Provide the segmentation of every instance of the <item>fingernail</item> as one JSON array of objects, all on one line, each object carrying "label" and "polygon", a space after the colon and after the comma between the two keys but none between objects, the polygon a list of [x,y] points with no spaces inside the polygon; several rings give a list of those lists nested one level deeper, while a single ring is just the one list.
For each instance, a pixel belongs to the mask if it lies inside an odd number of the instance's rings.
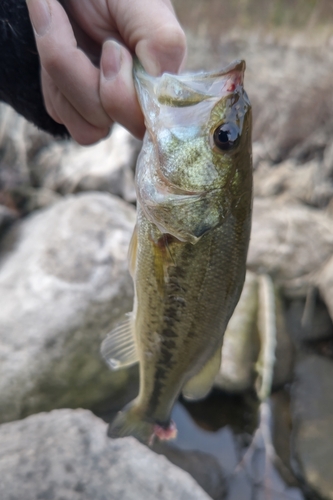
[{"label": "fingernail", "polygon": [[108,81],[116,77],[120,70],[121,66],[122,58],[121,49],[120,45],[116,42],[112,40],[107,40],[103,46],[103,53],[101,63],[101,67],[103,75]]},{"label": "fingernail", "polygon": [[50,6],[47,0],[27,0],[27,4],[32,25],[37,36],[41,36],[45,35],[49,28],[51,23],[51,11]]}]

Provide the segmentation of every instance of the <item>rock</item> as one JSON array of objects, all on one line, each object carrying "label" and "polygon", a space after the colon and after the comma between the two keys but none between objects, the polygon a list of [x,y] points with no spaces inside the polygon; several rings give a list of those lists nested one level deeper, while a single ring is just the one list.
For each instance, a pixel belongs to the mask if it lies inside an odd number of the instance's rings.
[{"label": "rock", "polygon": [[282,387],[286,384],[292,381],[293,375],[294,350],[287,324],[285,316],[285,310],[282,299],[278,290],[275,290],[275,306],[276,328],[276,337],[275,360],[273,373],[272,388],[273,391]]},{"label": "rock", "polygon": [[61,196],[54,192],[46,188],[37,189],[30,186],[19,186],[7,192],[9,195],[16,208],[21,215],[26,215],[29,213],[38,209],[45,208],[60,200]]},{"label": "rock", "polygon": [[270,398],[273,424],[272,427],[272,442],[278,458],[275,463],[284,481],[290,486],[299,486],[298,482],[291,468],[291,448],[290,443],[292,427],[290,404],[290,396],[288,391],[282,389],[273,393]]},{"label": "rock", "polygon": [[5,206],[0,204],[0,237],[5,229],[6,229],[17,219],[18,215],[15,211]]},{"label": "rock", "polygon": [[119,125],[114,125],[110,137],[88,148],[84,148],[72,142],[62,142],[56,143],[42,153],[31,166],[32,176],[40,186],[65,194],[83,191],[106,191],[124,198],[127,202],[132,202],[136,199],[134,183],[134,169],[137,157],[141,146],[141,142],[133,138],[129,132]]},{"label": "rock", "polygon": [[278,203],[302,202],[305,204],[320,208],[325,207],[333,196],[333,186],[322,164],[319,160],[313,160],[304,164],[300,165],[294,160],[290,159],[277,165],[273,166],[264,161],[259,163],[258,167],[254,173],[254,195],[260,197],[279,197]]},{"label": "rock", "polygon": [[[333,100],[326,97],[333,94],[333,87],[331,75],[333,65],[332,48],[323,44],[316,49],[303,46],[292,46],[290,38],[282,40],[280,31],[277,37],[270,28],[268,38],[256,31],[251,33],[238,25],[232,7],[228,14],[224,12],[226,29],[221,28],[221,20],[218,14],[218,6],[207,11],[204,4],[196,9],[191,9],[189,0],[178,12],[181,20],[187,28],[187,38],[189,47],[188,68],[198,70],[220,68],[241,55],[246,60],[245,87],[253,106],[253,140],[260,143],[260,157],[277,163],[287,158],[293,157],[300,161],[306,161],[322,156],[326,144],[330,144],[333,131]],[[213,24],[218,24],[218,29],[213,35]],[[196,16],[196,22],[190,21],[191,16]],[[257,14],[257,9],[253,5],[251,10]],[[256,145],[254,159],[258,158]],[[248,20],[248,26],[254,23]]]},{"label": "rock", "polygon": [[333,258],[330,258],[327,263],[323,266],[320,274],[318,278],[318,286],[320,293],[328,308],[331,317],[333,320]]},{"label": "rock", "polygon": [[56,140],[52,136],[39,130],[34,126],[13,110],[10,106],[0,103],[0,141],[1,163],[0,161],[1,170],[9,168],[9,172],[6,175],[6,180],[11,186],[16,185],[29,185],[31,180],[30,178],[29,161],[33,158],[45,147]]},{"label": "rock", "polygon": [[293,384],[291,396],[293,429],[292,436],[293,469],[302,482],[306,484],[311,491],[316,493],[320,498],[333,499],[333,478],[332,474],[333,452],[333,393],[332,389],[333,369],[333,362],[318,355],[308,354],[299,357],[295,370],[295,380]]},{"label": "rock", "polygon": [[226,478],[221,466],[216,458],[206,453],[195,450],[189,451],[179,449],[167,443],[157,442],[153,447],[154,451],[159,454],[163,454],[172,463],[189,473],[203,489],[214,500],[222,500],[225,498],[227,489]]},{"label": "rock", "polygon": [[29,414],[60,407],[91,407],[100,404],[107,398],[117,398],[129,381],[136,380],[136,368],[111,373],[100,358],[99,350],[101,341],[112,327],[119,321],[124,313],[132,309],[133,292],[132,281],[127,270],[127,251],[135,220],[135,209],[119,199],[103,193],[92,193],[68,197],[44,210],[29,216],[13,226],[3,240],[0,249],[0,420],[4,422],[21,418]]},{"label": "rock", "polygon": [[259,342],[257,328],[258,296],[258,289],[257,276],[249,271],[246,275],[246,279],[241,297],[230,320],[224,336],[220,371],[215,380],[215,385],[220,388],[232,392],[244,391],[253,387],[255,375],[255,364],[258,357],[259,349]]},{"label": "rock", "polygon": [[273,199],[255,199],[254,203],[252,232],[248,257],[248,268],[255,271],[264,272],[271,275],[277,285],[281,285],[283,293],[293,297],[305,297],[309,287],[314,281],[316,275],[320,270],[324,262],[333,254],[333,229],[331,219],[321,211],[297,204],[282,204]]},{"label": "rock", "polygon": [[[314,303],[306,305],[306,301],[303,299],[296,299],[289,302],[286,314],[287,326],[293,341],[298,348],[301,344],[305,342],[314,346],[316,342],[320,341],[333,339],[333,323],[325,303],[317,296],[312,299]],[[328,304],[330,304],[332,295],[327,292],[327,298]],[[321,288],[325,289],[325,279],[321,278]],[[331,310],[333,314],[333,308]]]},{"label": "rock", "polygon": [[0,439],[1,443],[0,456],[0,500],[59,500],[104,500],[108,499],[135,500],[209,500],[209,496],[204,492],[191,476],[170,463],[165,457],[159,456],[132,438],[113,440],[106,437],[106,424],[86,410],[57,410],[50,413],[34,415],[24,420],[0,425]]},{"label": "rock", "polygon": [[[259,315],[267,304],[258,298],[258,276],[254,273],[247,271],[245,283],[240,299],[230,320],[224,336],[222,351],[221,367],[214,384],[221,389],[235,393],[253,389],[256,377],[260,371],[259,351],[263,348],[261,342]],[[274,389],[280,387],[291,380],[292,376],[293,350],[291,341],[286,327],[283,306],[279,292],[275,289],[275,308],[272,312],[275,319],[276,335],[276,342],[273,384]]]}]

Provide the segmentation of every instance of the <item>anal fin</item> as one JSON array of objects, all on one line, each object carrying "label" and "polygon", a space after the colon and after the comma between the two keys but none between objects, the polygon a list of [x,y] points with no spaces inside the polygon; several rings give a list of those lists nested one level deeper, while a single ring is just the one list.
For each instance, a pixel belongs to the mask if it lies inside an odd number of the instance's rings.
[{"label": "anal fin", "polygon": [[138,358],[134,335],[133,326],[132,313],[126,315],[126,319],[115,327],[107,336],[101,344],[101,352],[102,356],[108,365],[112,370],[117,370],[134,364],[138,362]]},{"label": "anal fin", "polygon": [[198,373],[189,380],[185,385],[182,390],[183,397],[187,400],[197,400],[205,398],[209,393],[214,383],[217,374],[220,368],[221,364],[221,346],[219,346],[213,355],[206,363]]}]

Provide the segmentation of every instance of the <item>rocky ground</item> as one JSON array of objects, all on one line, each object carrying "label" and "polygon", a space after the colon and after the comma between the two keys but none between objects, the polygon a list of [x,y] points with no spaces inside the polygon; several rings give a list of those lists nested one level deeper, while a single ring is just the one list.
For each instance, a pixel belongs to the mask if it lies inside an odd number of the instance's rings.
[{"label": "rocky ground", "polygon": [[[86,149],[69,142],[58,142],[38,131],[5,106],[0,106],[0,478],[0,497],[4,500],[34,499],[175,498],[251,499],[278,498],[333,499],[332,467],[333,457],[333,258],[333,111],[332,88],[333,53],[331,46],[309,47],[284,43],[272,38],[224,36],[214,41],[189,34],[190,46],[188,68],[216,68],[238,56],[247,59],[246,85],[254,108],[254,141],[255,191],[253,229],[248,260],[248,274],[243,296],[226,334],[221,370],[216,380],[221,407],[228,407],[231,395],[246,399],[260,376],[260,335],[261,275],[269,275],[275,288],[274,311],[277,341],[272,398],[263,405],[254,404],[246,410],[253,425],[238,424],[235,406],[228,417],[219,419],[215,405],[186,406],[201,429],[188,417],[175,447],[156,446],[155,453],[130,438],[116,442],[106,438],[104,422],[87,410],[108,418],[134,396],[137,390],[137,368],[110,373],[98,355],[100,342],[124,313],[132,309],[133,289],[125,258],[135,219],[134,167],[140,144],[118,125],[106,141]],[[220,438],[222,451],[213,449]]]}]

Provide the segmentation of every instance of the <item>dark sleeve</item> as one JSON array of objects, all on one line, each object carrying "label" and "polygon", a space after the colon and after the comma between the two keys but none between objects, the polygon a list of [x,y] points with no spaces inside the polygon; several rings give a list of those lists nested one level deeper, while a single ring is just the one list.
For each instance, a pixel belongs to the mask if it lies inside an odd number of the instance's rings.
[{"label": "dark sleeve", "polygon": [[0,101],[6,102],[27,119],[32,122],[38,127],[56,136],[68,136],[67,128],[57,123],[48,115],[44,106],[40,78],[40,65],[33,32],[28,13],[25,0],[0,0]]}]

